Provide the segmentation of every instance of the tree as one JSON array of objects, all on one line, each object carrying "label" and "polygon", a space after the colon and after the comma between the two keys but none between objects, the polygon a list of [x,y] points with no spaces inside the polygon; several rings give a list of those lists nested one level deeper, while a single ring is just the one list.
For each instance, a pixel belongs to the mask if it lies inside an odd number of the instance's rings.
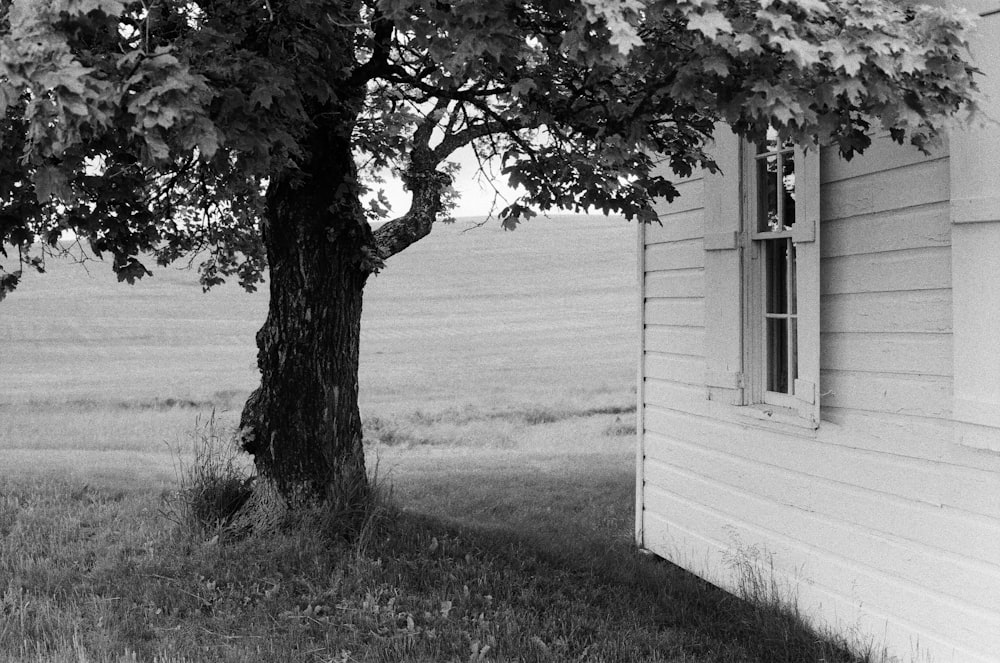
[{"label": "tree", "polygon": [[[974,109],[976,86],[966,52],[967,17],[928,7],[900,7],[877,0],[113,0],[0,0],[0,243],[12,255],[0,274],[0,296],[15,287],[26,267],[43,271],[46,252],[73,250],[109,258],[120,280],[131,282],[150,273],[146,265],[198,254],[205,288],[234,276],[250,290],[267,275],[270,311],[257,337],[261,383],[242,411],[242,442],[260,471],[284,496],[358,505],[367,496],[358,395],[358,345],[364,284],[389,258],[425,236],[449,210],[452,152],[469,145],[483,161],[494,160],[524,195],[498,212],[506,228],[549,208],[598,209],[646,222],[654,220],[650,199],[677,195],[661,162],[682,177],[698,167],[716,169],[707,148],[720,121],[751,138],[761,138],[769,125],[797,143],[833,142],[847,158],[867,147],[870,124],[876,117],[897,141],[930,147],[949,117]],[[371,223],[386,212],[376,192],[386,173],[400,177],[413,196],[409,212],[378,227]]]}]

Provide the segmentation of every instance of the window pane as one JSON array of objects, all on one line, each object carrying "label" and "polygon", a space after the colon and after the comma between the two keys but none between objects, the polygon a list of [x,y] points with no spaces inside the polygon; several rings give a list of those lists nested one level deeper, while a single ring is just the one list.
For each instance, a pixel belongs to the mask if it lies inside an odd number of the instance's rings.
[{"label": "window pane", "polygon": [[777,130],[772,127],[768,127],[765,140],[758,148],[758,153],[769,152],[775,152],[778,148],[778,141],[779,135]]},{"label": "window pane", "polygon": [[794,380],[798,378],[798,368],[797,327],[797,318],[791,318],[788,320],[789,350],[789,364],[788,393],[794,393]]},{"label": "window pane", "polygon": [[791,239],[787,239],[782,241],[786,248],[786,253],[788,293],[788,311],[793,314],[797,314],[797,277],[796,254],[795,245]]},{"label": "window pane", "polygon": [[785,229],[792,227],[795,222],[795,165],[794,152],[783,153],[781,186],[783,199],[782,219]]},{"label": "window pane", "polygon": [[781,230],[778,208],[778,179],[777,175],[778,161],[777,155],[757,158],[758,214],[758,230],[762,232]]},{"label": "window pane", "polygon": [[755,305],[764,324],[763,362],[752,389],[791,395],[798,375],[798,362],[796,270],[796,247],[789,236],[775,237],[772,233],[785,233],[795,226],[797,190],[794,145],[779,141],[776,132],[770,131],[766,139],[757,144],[757,154],[752,175],[756,199],[754,203],[757,215],[754,224],[759,235],[755,238],[762,264],[759,300]]},{"label": "window pane", "polygon": [[789,262],[787,253],[791,243],[787,240],[764,240],[766,285],[767,293],[766,312],[773,314],[783,314],[789,312],[788,271]]},{"label": "window pane", "polygon": [[783,319],[767,319],[767,337],[766,341],[767,367],[767,390],[782,393],[789,393],[788,376],[789,372],[788,359],[789,340],[788,335],[788,320]]}]

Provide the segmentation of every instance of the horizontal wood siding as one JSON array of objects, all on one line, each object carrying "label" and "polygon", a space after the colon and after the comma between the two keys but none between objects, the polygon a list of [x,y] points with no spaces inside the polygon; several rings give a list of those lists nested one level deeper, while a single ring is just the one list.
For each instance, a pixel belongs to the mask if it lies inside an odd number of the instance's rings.
[{"label": "horizontal wood siding", "polygon": [[909,208],[949,200],[949,166],[947,158],[937,158],[917,162],[913,165],[869,173],[848,179],[824,183],[821,201],[821,218],[826,221]]},{"label": "horizontal wood siding", "polygon": [[939,290],[853,293],[823,296],[821,300],[821,319],[822,333],[911,333],[918,334],[937,333],[950,335],[952,327],[952,298],[950,289]]},{"label": "horizontal wood siding", "polygon": [[[668,203],[663,199],[658,199],[654,204],[653,208],[665,226],[670,225],[666,223],[667,218],[694,210],[702,209],[704,205],[704,194],[703,179],[701,175],[681,180],[675,180],[674,184],[679,194],[672,202]],[[700,214],[690,215],[697,220],[694,227],[700,227]]]},{"label": "horizontal wood siding", "polygon": [[646,402],[677,402],[676,397],[686,398],[693,391],[704,397],[705,365],[704,354],[705,294],[704,213],[704,180],[700,177],[693,177],[675,184],[681,196],[669,204],[662,200],[653,205],[660,222],[644,226],[641,233],[640,280],[642,313],[641,320],[641,347],[639,357],[639,448],[637,460],[637,501],[636,532],[639,542],[645,545],[646,513],[642,506],[645,496],[644,475],[645,471],[644,406]]},{"label": "horizontal wood siding", "polygon": [[952,374],[952,357],[950,335],[943,333],[886,332],[880,333],[856,332],[844,333],[826,332],[821,350],[821,363],[825,366],[836,367],[841,370],[863,372],[892,373],[947,377]]},{"label": "horizontal wood siding", "polygon": [[703,328],[704,322],[704,308],[703,299],[695,297],[685,298],[657,297],[659,298],[648,298],[646,302],[646,324],[672,326]]},{"label": "horizontal wood siding", "polygon": [[876,139],[877,156],[863,157],[849,164],[826,153],[822,194],[824,254],[821,266],[822,320],[821,388],[823,408],[947,419],[951,416],[951,273],[948,158],[937,156],[928,158],[911,149],[900,148],[884,137]]},{"label": "horizontal wood siding", "polygon": [[[869,566],[870,558],[881,557],[887,562],[885,571],[868,570],[868,576],[886,576],[898,591],[912,594],[931,589],[938,604],[950,601],[967,604],[971,615],[994,608],[994,598],[1000,590],[1000,574],[991,566],[963,556],[951,556],[938,574],[925,576],[927,567],[938,563],[941,554],[907,539],[857,528],[853,523],[818,512],[813,507],[821,501],[816,494],[815,481],[757,463],[756,472],[747,472],[744,462],[718,453],[704,452],[696,446],[667,441],[657,447],[665,458],[649,457],[646,471],[649,483],[662,493],[671,493],[720,513],[727,513],[754,529],[771,531],[786,545],[803,545],[820,551],[829,550],[829,537],[834,536],[843,543],[836,552],[842,561],[860,567]],[[968,595],[960,588],[980,586],[982,591]],[[832,595],[844,590],[833,585],[825,588]],[[788,509],[788,495],[795,495],[795,504]],[[790,566],[782,569],[791,572],[795,567]],[[928,605],[922,605],[923,610],[934,609]],[[756,483],[765,483],[762,490]],[[769,481],[781,482],[772,486]]]},{"label": "horizontal wood siding", "polygon": [[700,267],[688,269],[675,269],[668,271],[647,272],[645,280],[645,296],[652,298],[671,298],[678,297],[689,298],[693,297],[701,299],[704,295],[704,272]]},{"label": "horizontal wood siding", "polygon": [[[646,518],[646,546],[662,546],[662,554],[700,560],[700,566],[688,566],[728,588],[738,587],[739,578],[731,575],[733,559],[755,549],[768,558],[781,580],[794,584],[802,612],[847,629],[858,623],[867,624],[869,634],[918,634],[922,642],[937,641],[942,650],[963,652],[954,661],[988,661],[987,652],[1000,651],[996,598],[1000,593],[1000,568],[996,564],[1000,534],[995,473],[848,446],[857,432],[823,422],[815,440],[775,432],[767,428],[721,420],[710,405],[698,405],[698,390],[657,386],[647,391],[647,402],[668,395],[677,409],[645,406],[645,508],[663,519]],[[997,649],[963,650],[961,642],[978,642]],[[699,537],[677,537],[676,526]],[[682,410],[700,408],[704,414],[692,414]],[[830,605],[841,606],[831,614]]]},{"label": "horizontal wood siding", "polygon": [[987,663],[1000,651],[1000,456],[954,444],[952,433],[952,315],[948,156],[925,156],[878,136],[869,156],[843,163],[830,149],[822,152],[821,293],[821,422],[818,430],[797,429],[707,398],[704,356],[706,293],[700,235],[702,193],[686,184],[687,205],[661,208],[664,224],[647,233],[643,341],[643,487],[644,546],[727,588],[740,586],[734,559],[760,554],[761,568],[787,587],[805,615],[884,644],[903,661],[914,657],[914,641],[936,661]]},{"label": "horizontal wood siding", "polygon": [[824,256],[828,258],[853,255],[869,255],[874,253],[931,247],[941,247],[950,248],[950,224],[942,221],[947,220],[950,212],[948,202],[940,201],[915,207],[826,221],[821,227],[821,241]]},{"label": "horizontal wood siding", "polygon": [[[978,565],[958,563],[944,564],[932,550],[922,556],[914,552],[912,544],[866,534],[849,525],[843,525],[758,495],[756,490],[736,490],[722,482],[704,478],[681,469],[647,461],[649,507],[659,513],[671,514],[668,523],[696,533],[703,540],[692,544],[669,536],[670,545],[687,548],[681,554],[693,560],[716,556],[726,560],[715,571],[725,584],[725,563],[753,561],[756,554],[764,572],[789,586],[789,594],[797,595],[800,608],[807,614],[824,608],[829,613],[828,597],[835,597],[840,617],[852,616],[841,628],[865,624],[867,633],[880,636],[888,630],[919,629],[921,644],[929,640],[941,643],[940,651],[960,650],[954,661],[992,661],[991,652],[1000,650],[1000,631],[995,630],[995,617],[989,603],[993,596],[987,592],[998,585],[995,576],[981,577]],[[983,590],[960,598],[927,586],[931,583],[944,587],[940,579],[929,581],[921,576],[917,567],[932,564],[948,567],[951,580]],[[873,554],[887,563],[909,561],[891,572],[876,570],[869,564]],[[988,648],[977,653],[955,646],[955,642],[980,641]],[[885,611],[883,607],[907,606],[906,618]],[[830,536],[840,537],[831,552]],[[860,604],[865,606],[864,612],[849,609]],[[822,598],[818,603],[814,598],[817,588]],[[934,661],[949,660],[935,656]]]},{"label": "horizontal wood siding", "polygon": [[[1000,509],[1000,494],[996,491],[996,473],[850,447],[832,437],[852,435],[851,431],[832,429],[828,435],[809,440],[786,434],[775,435],[765,428],[738,426],[711,418],[711,409],[704,408],[705,415],[696,415],[654,406],[646,406],[646,431],[679,439],[740,458],[746,463],[766,463],[794,473],[839,484],[834,490],[842,494],[843,502],[825,507],[831,513],[835,511],[847,519],[896,533],[905,538],[924,541],[928,546],[951,550],[958,555],[977,557],[982,561],[994,563],[1000,542],[1000,522],[989,525],[987,529],[971,529],[954,541],[942,542],[935,539],[936,533],[946,530],[944,521],[954,516],[959,522],[988,524],[992,515]],[[922,504],[914,513],[927,520],[927,525],[906,533],[914,519],[898,517],[885,519],[886,500],[896,500],[901,508]],[[655,439],[647,448],[647,456],[657,456]],[[847,496],[860,492],[868,496],[860,502]],[[866,513],[851,514],[866,502]],[[822,504],[831,493],[815,504],[822,511]]]},{"label": "horizontal wood siding", "polygon": [[704,258],[703,243],[701,237],[687,240],[647,245],[644,252],[647,273],[661,271],[670,271],[680,269],[699,269],[704,267]]},{"label": "horizontal wood siding", "polygon": [[704,330],[699,327],[681,327],[648,323],[645,327],[645,347],[650,349],[659,348],[667,349],[676,354],[698,357],[704,356]]},{"label": "horizontal wood siding", "polygon": [[676,186],[682,195],[670,204],[660,203],[656,208],[660,216],[660,223],[646,226],[644,231],[643,288],[643,374],[647,379],[689,385],[704,385],[704,301],[703,196],[704,182],[699,176],[682,181]]},{"label": "horizontal wood siding", "polygon": [[644,240],[647,245],[701,238],[703,234],[701,223],[702,217],[701,193],[696,190],[688,190],[684,200],[693,199],[697,206],[692,208],[688,205],[689,209],[683,211],[680,199],[675,203],[679,208],[668,213],[661,208],[662,215],[659,223],[653,223],[646,226]]},{"label": "horizontal wood siding", "polygon": [[855,293],[882,292],[901,292],[950,289],[951,283],[950,247],[935,247],[898,250],[876,253],[840,256],[827,258],[822,261],[821,293],[825,295]]},{"label": "horizontal wood siding", "polygon": [[950,413],[950,378],[926,375],[897,375],[880,373],[875,371],[848,371],[828,369],[821,373],[822,391],[825,407],[848,408],[867,412],[901,414],[929,417],[947,418]]},{"label": "horizontal wood siding", "polygon": [[649,379],[657,379],[695,386],[701,386],[705,384],[705,363],[702,357],[684,355],[672,353],[663,353],[647,350],[644,357],[644,375]]}]

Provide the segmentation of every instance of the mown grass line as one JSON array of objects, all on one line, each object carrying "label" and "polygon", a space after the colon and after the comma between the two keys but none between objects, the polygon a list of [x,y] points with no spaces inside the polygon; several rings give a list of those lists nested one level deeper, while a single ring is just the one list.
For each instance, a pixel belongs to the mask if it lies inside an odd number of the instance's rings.
[{"label": "mown grass line", "polygon": [[466,445],[492,447],[516,446],[517,433],[525,429],[579,419],[615,415],[615,420],[605,427],[604,433],[613,437],[635,434],[635,403],[623,403],[610,405],[567,405],[548,407],[536,406],[510,406],[498,409],[485,409],[477,407],[451,408],[433,412],[420,410],[404,413],[368,415],[364,419],[364,432],[366,443],[388,446],[415,446]]}]

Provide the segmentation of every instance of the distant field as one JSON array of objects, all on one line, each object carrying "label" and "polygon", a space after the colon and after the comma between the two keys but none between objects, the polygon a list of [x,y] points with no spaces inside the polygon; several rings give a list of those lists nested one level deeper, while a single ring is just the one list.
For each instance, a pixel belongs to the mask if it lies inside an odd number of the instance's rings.
[{"label": "distant field", "polygon": [[[478,412],[494,423],[493,412],[546,408],[568,412],[630,404],[634,377],[635,227],[619,219],[573,217],[534,220],[513,233],[501,231],[495,223],[476,229],[468,222],[438,226],[432,235],[396,257],[368,284],[362,336],[361,395],[363,416],[411,430],[411,419],[450,412],[436,429],[475,443],[477,433],[488,446],[510,447],[518,432],[509,425],[477,424]],[[233,422],[246,395],[257,383],[254,336],[266,312],[266,290],[251,295],[230,284],[203,294],[192,271],[165,268],[132,287],[117,283],[107,264],[82,265],[50,263],[47,275],[31,275],[0,306],[0,444],[9,463],[27,468],[54,463],[80,468],[95,466],[110,474],[135,472],[138,481],[156,464],[155,479],[163,479],[164,463],[152,464],[143,455],[164,454],[169,446],[184,446],[198,416],[204,419],[215,408],[223,422]],[[96,450],[104,452],[99,460],[80,454]]]}]

